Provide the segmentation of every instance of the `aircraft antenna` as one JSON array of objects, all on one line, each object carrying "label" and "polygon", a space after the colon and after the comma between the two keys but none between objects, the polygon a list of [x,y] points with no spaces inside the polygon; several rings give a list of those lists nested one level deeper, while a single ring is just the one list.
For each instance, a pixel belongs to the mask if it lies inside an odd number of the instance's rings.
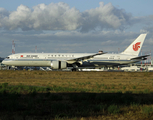
[{"label": "aircraft antenna", "polygon": [[12,44],[12,54],[15,54],[15,44],[13,39]]}]

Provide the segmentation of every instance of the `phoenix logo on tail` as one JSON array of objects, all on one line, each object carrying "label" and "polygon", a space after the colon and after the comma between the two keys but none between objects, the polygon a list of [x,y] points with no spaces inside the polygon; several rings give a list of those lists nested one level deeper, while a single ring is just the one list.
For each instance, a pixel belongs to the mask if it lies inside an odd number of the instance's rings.
[{"label": "phoenix logo on tail", "polygon": [[139,47],[140,48],[139,44],[140,46],[141,42],[137,42],[137,43],[133,45],[133,49],[134,51],[138,51]]}]

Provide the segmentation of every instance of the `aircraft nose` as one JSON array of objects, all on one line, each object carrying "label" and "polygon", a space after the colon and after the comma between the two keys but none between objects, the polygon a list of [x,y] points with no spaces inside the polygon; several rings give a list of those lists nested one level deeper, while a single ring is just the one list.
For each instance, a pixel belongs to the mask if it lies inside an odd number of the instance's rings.
[{"label": "aircraft nose", "polygon": [[7,65],[8,64],[8,60],[4,59],[2,62],[2,64]]},{"label": "aircraft nose", "polygon": [[2,62],[2,64],[5,64],[6,63],[4,59]]}]

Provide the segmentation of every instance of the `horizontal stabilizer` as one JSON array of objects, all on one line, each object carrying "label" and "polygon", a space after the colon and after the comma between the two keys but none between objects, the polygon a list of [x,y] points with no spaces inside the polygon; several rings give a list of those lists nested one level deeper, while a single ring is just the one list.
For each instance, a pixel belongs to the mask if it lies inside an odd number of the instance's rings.
[{"label": "horizontal stabilizer", "polygon": [[140,56],[130,59],[133,60],[146,60],[148,56],[151,56],[149,55],[142,55],[144,56]]}]

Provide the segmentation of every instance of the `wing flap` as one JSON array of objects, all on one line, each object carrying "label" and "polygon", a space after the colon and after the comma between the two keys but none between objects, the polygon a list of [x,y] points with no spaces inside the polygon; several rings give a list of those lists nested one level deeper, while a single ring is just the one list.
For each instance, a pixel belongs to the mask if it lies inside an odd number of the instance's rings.
[{"label": "wing flap", "polygon": [[67,60],[67,62],[76,62],[83,61],[93,58],[95,56],[105,54],[107,53],[96,53],[96,54],[85,56],[77,58]]}]

